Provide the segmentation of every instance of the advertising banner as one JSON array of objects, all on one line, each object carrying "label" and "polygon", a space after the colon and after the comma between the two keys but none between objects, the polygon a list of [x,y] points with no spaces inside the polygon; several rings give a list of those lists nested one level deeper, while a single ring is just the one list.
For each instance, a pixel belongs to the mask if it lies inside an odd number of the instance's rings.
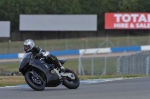
[{"label": "advertising banner", "polygon": [[19,25],[20,31],[97,31],[97,15],[30,15],[32,14],[28,15],[23,15],[25,14],[21,15],[20,16],[20,21]]},{"label": "advertising banner", "polygon": [[150,29],[150,13],[105,13],[105,29]]},{"label": "advertising banner", "polygon": [[0,21],[0,37],[10,37],[10,23],[11,25],[10,21]]}]

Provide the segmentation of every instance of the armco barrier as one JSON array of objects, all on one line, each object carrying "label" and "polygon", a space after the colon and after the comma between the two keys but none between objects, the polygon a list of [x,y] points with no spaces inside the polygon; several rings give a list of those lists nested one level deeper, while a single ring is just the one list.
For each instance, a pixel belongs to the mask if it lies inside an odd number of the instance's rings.
[{"label": "armco barrier", "polygon": [[130,46],[128,47],[117,47],[111,48],[111,52],[121,52],[128,51],[126,52],[131,51],[141,51],[141,47],[139,46]]},{"label": "armco barrier", "polygon": [[[106,48],[98,48],[86,49],[72,50],[66,50],[56,51],[46,52],[46,54],[52,54],[57,56],[68,55],[79,55],[84,52],[86,52],[83,54],[94,54],[95,52],[99,53],[103,53],[116,52],[121,52],[128,51],[126,52],[133,51],[145,51],[150,50],[150,45],[146,45],[142,46],[135,46],[121,47]],[[25,53],[20,53],[16,54],[0,54],[0,59],[7,59],[18,58],[22,58],[24,54]]]},{"label": "armco barrier", "polygon": [[79,54],[82,54],[84,51],[84,54],[92,54],[96,52],[99,53],[107,53],[111,52],[111,49],[109,48],[94,48],[90,49],[81,49],[79,50]]},{"label": "armco barrier", "polygon": [[0,54],[0,59],[9,59],[14,58],[18,58],[18,54]]},{"label": "armco barrier", "polygon": [[[22,58],[24,54],[25,53],[18,53],[18,58]],[[47,51],[45,55],[48,55],[50,52]]]},{"label": "armco barrier", "polygon": [[68,55],[79,55],[79,50],[64,50],[60,51],[52,51],[49,53],[57,56]]}]

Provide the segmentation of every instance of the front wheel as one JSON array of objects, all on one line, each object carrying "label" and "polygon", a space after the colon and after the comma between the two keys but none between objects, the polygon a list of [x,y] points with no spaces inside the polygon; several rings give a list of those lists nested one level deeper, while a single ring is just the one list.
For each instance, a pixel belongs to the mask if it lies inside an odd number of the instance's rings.
[{"label": "front wheel", "polygon": [[79,87],[80,83],[78,76],[72,71],[68,69],[67,70],[66,68],[65,73],[72,73],[74,75],[75,79],[71,79],[68,77],[64,77],[62,78],[63,80],[62,84],[66,87],[70,89],[77,89]]},{"label": "front wheel", "polygon": [[29,71],[27,72],[26,72],[25,76],[25,80],[29,86],[33,89],[37,91],[41,91],[45,89],[45,85],[44,81],[41,77],[40,74],[39,74],[35,71]]}]

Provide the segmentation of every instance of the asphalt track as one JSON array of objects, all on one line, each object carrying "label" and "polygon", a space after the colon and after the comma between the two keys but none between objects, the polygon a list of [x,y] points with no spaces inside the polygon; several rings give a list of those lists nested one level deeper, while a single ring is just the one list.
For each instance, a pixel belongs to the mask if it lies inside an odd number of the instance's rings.
[{"label": "asphalt track", "polygon": [[150,97],[150,78],[148,77],[144,78],[142,78],[130,79],[120,80],[104,82],[91,84],[81,84],[79,88],[74,90],[68,89],[61,85],[57,87],[51,88],[47,88],[43,91],[35,91],[30,88],[16,87],[14,87],[0,88],[0,99],[149,99]]}]

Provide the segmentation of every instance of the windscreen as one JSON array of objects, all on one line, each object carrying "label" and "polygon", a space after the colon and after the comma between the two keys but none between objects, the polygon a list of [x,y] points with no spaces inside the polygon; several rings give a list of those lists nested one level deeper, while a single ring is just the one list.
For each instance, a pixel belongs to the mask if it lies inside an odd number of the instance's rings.
[{"label": "windscreen", "polygon": [[26,65],[31,59],[31,57],[32,53],[30,51],[29,53],[25,53],[23,57],[20,62],[20,65],[19,70],[23,69],[25,67],[23,66],[27,66]]}]

